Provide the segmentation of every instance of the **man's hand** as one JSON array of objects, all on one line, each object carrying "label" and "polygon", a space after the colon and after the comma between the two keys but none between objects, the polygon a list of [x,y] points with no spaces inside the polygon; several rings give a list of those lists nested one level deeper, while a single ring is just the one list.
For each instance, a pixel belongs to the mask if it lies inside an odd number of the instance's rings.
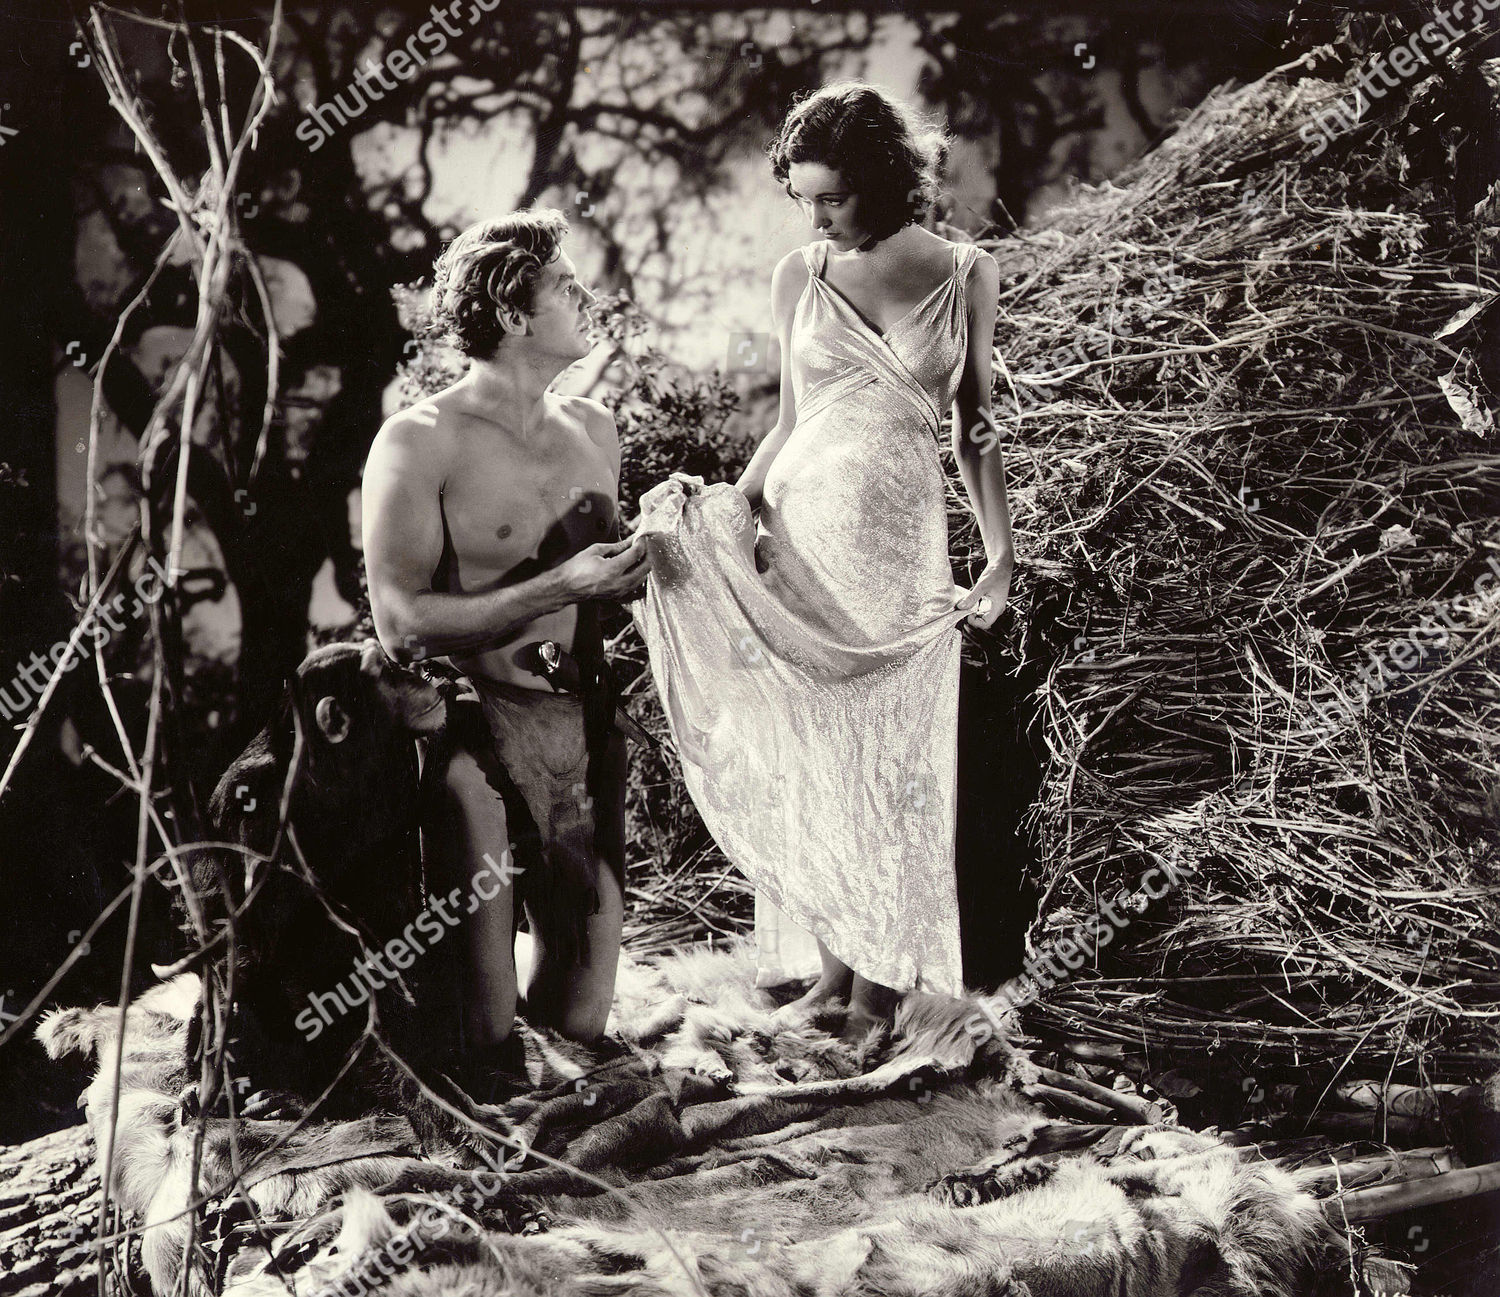
[{"label": "man's hand", "polygon": [[560,565],[559,571],[567,589],[577,599],[620,600],[639,591],[650,571],[650,559],[645,537],[638,534],[625,540],[593,544]]}]

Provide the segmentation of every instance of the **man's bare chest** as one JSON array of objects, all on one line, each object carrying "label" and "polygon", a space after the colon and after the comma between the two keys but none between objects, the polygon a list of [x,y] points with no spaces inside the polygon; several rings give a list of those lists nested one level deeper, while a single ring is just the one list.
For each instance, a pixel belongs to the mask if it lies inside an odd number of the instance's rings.
[{"label": "man's bare chest", "polygon": [[581,430],[564,429],[534,446],[490,442],[477,444],[458,457],[445,482],[442,497],[446,547],[462,589],[521,580],[553,566],[594,543],[616,537],[616,479],[604,451]]}]

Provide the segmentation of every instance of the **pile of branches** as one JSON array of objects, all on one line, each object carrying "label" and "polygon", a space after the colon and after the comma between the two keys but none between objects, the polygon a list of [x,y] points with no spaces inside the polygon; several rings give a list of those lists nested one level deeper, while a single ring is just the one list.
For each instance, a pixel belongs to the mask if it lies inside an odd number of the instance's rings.
[{"label": "pile of branches", "polygon": [[1500,1067],[1500,650],[1500,550],[1500,276],[1500,184],[1460,202],[1455,175],[1475,164],[1473,103],[1493,114],[1500,74],[1459,45],[1435,61],[1443,66],[1333,131],[1334,114],[1355,102],[1354,70],[1331,77],[1312,55],[1245,87],[1223,86],[1114,184],[1082,189],[1047,228],[994,246],[1002,271],[994,400],[1020,557],[1009,634],[1018,653],[1046,673],[1036,698],[1047,754],[1041,793],[1028,818],[1043,856],[1042,902],[1029,945],[1060,971],[1029,1011],[1035,1028],[1219,1067],[1237,1055],[1248,1073],[1327,1064],[1329,1078],[1368,1075],[1420,1084],[1472,1078]]}]

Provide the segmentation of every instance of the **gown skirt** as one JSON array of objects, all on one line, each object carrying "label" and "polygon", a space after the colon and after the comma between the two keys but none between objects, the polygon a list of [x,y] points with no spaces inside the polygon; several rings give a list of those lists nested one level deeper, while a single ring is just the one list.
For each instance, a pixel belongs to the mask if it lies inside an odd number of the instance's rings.
[{"label": "gown skirt", "polygon": [[758,984],[820,971],[810,933],[856,973],[894,989],[963,994],[954,863],[960,623],[949,559],[945,477],[939,452],[941,414],[953,401],[967,351],[966,278],[978,249],[955,244],[951,276],[881,335],[824,277],[827,243],[804,247],[810,274],[793,316],[789,356],[798,421],[766,475],[758,527],[745,497],[735,486],[676,474],[641,498],[641,525],[653,557],[646,595],[633,608],[690,794],[721,850],[757,889]]}]

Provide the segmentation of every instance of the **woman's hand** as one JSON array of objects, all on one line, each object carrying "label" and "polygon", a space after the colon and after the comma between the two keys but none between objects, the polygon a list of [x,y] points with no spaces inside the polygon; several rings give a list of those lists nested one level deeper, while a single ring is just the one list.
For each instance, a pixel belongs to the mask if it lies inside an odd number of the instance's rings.
[{"label": "woman's hand", "polygon": [[759,510],[761,502],[758,492],[753,495],[737,482],[735,487],[745,499],[750,517],[754,518]]},{"label": "woman's hand", "polygon": [[752,475],[747,469],[734,484],[746,499],[752,512],[760,507],[762,500],[762,493],[763,479],[760,475]]},{"label": "woman's hand", "polygon": [[970,624],[982,629],[990,629],[1008,602],[1009,589],[1014,568],[1014,556],[1010,553],[1003,553],[990,560],[973,587],[956,605],[957,610],[973,609],[968,619]]}]

